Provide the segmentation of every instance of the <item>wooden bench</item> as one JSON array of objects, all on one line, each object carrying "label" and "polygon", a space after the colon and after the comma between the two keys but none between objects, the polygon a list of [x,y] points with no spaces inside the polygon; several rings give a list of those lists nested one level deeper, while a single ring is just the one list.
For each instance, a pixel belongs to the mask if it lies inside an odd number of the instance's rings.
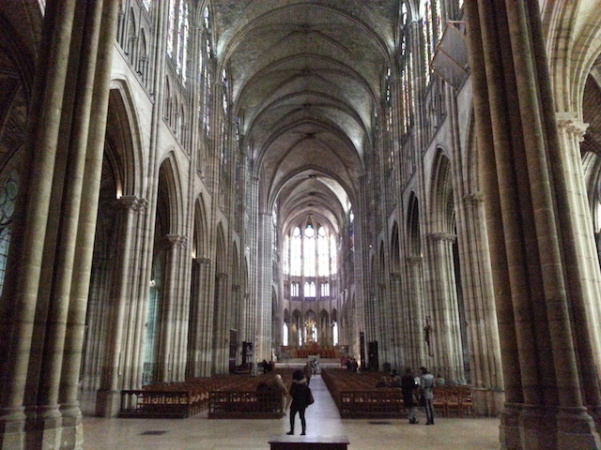
[{"label": "wooden bench", "polygon": [[186,418],[198,413],[202,408],[201,402],[197,399],[188,391],[176,391],[124,390],[121,393],[121,409],[119,417],[126,418]]},{"label": "wooden bench", "polygon": [[346,450],[349,444],[349,440],[347,436],[343,435],[337,436],[303,436],[275,435],[269,440],[270,448],[272,450],[302,450],[306,449],[315,450]]},{"label": "wooden bench", "polygon": [[283,415],[281,394],[273,391],[263,392],[235,391],[211,391],[209,398],[209,408],[208,417],[214,419],[254,419],[279,418]]}]

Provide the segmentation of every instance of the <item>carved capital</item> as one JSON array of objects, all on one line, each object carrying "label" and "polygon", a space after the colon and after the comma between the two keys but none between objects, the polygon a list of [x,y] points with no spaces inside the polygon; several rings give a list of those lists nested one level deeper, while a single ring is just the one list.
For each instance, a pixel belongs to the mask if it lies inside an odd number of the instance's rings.
[{"label": "carved capital", "polygon": [[480,192],[476,192],[474,193],[468,194],[463,197],[464,202],[468,204],[478,205],[483,203],[484,201],[484,195]]},{"label": "carved capital", "polygon": [[172,247],[185,247],[187,243],[187,238],[186,236],[171,234],[165,236],[165,241]]},{"label": "carved capital", "polygon": [[457,239],[455,234],[440,232],[438,233],[432,233],[428,235],[428,239],[432,241],[446,241],[453,242]]},{"label": "carved capital", "polygon": [[577,140],[577,142],[582,142],[588,128],[590,124],[581,121],[571,116],[559,115],[558,113],[557,118],[557,123],[558,129],[560,133],[564,133],[569,135]]}]

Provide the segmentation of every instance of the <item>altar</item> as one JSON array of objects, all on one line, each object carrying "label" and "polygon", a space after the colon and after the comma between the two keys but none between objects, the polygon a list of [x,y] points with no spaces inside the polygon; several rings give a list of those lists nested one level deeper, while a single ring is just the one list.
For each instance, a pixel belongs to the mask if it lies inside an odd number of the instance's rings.
[{"label": "altar", "polygon": [[322,346],[318,343],[309,343],[302,346],[281,346],[281,358],[288,359],[308,359],[317,356],[323,359],[340,359],[346,352],[342,346]]}]

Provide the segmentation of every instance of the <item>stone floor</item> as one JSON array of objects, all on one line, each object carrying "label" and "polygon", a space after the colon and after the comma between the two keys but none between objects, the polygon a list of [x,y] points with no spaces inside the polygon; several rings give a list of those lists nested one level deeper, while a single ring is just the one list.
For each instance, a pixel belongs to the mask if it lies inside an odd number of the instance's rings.
[{"label": "stone floor", "polygon": [[[349,450],[445,449],[456,450],[479,449],[499,449],[499,420],[490,418],[463,419],[455,418],[437,418],[434,426],[425,426],[423,411],[420,411],[420,424],[410,425],[406,420],[394,419],[341,419],[333,400],[320,376],[315,376],[310,380],[316,403],[307,409],[307,434],[325,436],[346,435],[350,441]],[[190,418],[181,420],[153,419],[111,419],[92,417],[84,417],[84,449],[130,450],[139,449],[170,449],[243,450],[268,449],[270,437],[288,432],[288,417],[272,420],[209,420],[205,412]],[[297,416],[297,434],[301,424]]]}]

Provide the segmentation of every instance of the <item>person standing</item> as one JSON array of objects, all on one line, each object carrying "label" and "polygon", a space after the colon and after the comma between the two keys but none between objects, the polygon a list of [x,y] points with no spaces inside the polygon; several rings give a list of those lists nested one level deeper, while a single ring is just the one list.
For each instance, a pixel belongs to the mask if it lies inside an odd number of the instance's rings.
[{"label": "person standing", "polygon": [[426,425],[434,425],[433,398],[433,393],[435,385],[435,380],[433,375],[428,371],[426,367],[421,367],[420,369],[422,374],[420,378],[421,379],[420,383],[421,385],[422,395],[425,402],[425,409],[427,420]]},{"label": "person standing", "polygon": [[401,379],[401,389],[402,389],[404,405],[407,410],[407,414],[410,424],[415,424],[419,423],[416,418],[417,403],[415,399],[415,391],[420,387],[415,381],[415,376],[413,373],[411,368],[407,368],[404,374]]},{"label": "person standing", "polygon": [[313,373],[313,370],[310,362],[308,361],[305,365],[303,369],[303,373],[306,380],[307,385],[308,387],[310,383],[310,379]]},{"label": "person standing", "polygon": [[291,397],[290,412],[290,431],[286,434],[290,435],[294,435],[295,417],[298,411],[300,418],[302,430],[301,435],[306,435],[306,427],[305,412],[308,402],[309,388],[305,377],[302,370],[298,370],[293,373],[293,378],[289,393]]},{"label": "person standing", "polygon": [[281,397],[281,415],[283,416],[285,411],[288,395],[288,390],[284,383],[280,374],[279,373],[275,375],[273,382],[272,387]]}]

